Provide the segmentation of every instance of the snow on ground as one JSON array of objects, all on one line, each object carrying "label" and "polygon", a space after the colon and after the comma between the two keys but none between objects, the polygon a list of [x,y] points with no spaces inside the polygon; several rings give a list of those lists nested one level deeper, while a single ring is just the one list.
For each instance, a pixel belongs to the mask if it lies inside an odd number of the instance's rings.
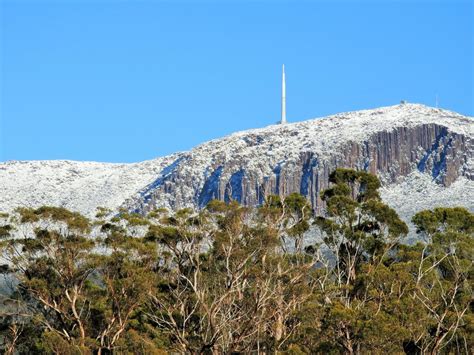
[{"label": "snow on ground", "polygon": [[414,235],[414,228],[410,222],[413,215],[423,209],[432,209],[438,207],[451,207],[460,206],[465,207],[474,213],[474,181],[461,177],[456,180],[451,186],[445,187],[434,182],[429,175],[416,171],[405,177],[401,177],[396,183],[381,187],[381,197],[390,207],[394,208],[403,220],[408,223],[411,229],[410,235]]},{"label": "snow on ground", "polygon": [[19,206],[32,207],[38,207],[44,205],[60,206],[89,215],[94,215],[96,207],[105,207],[114,209],[121,205],[123,201],[154,180],[161,170],[172,162],[178,156],[174,155],[134,164],[122,164],[67,161],[11,161],[0,164],[0,211],[8,211]]}]

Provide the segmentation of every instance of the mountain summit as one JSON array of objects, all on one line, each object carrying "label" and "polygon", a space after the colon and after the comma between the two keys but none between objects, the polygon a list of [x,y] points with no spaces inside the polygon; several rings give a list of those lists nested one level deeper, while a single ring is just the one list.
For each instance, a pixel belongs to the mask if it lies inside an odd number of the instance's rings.
[{"label": "mountain summit", "polygon": [[121,164],[63,161],[39,161],[23,162],[13,161],[0,163],[0,210],[9,210],[18,206],[58,205],[90,215],[99,206],[115,209],[122,207],[141,213],[160,207],[175,209],[186,207],[204,207],[211,199],[236,200],[245,205],[259,205],[269,193],[284,195],[298,191],[310,200],[314,209],[320,214],[325,208],[318,194],[328,186],[328,175],[337,167],[347,167],[366,170],[379,176],[383,184],[382,197],[406,218],[417,210],[442,205],[462,205],[474,211],[474,122],[472,118],[449,111],[416,104],[401,104],[388,107],[343,113],[317,119],[238,132],[223,138],[210,141],[198,146],[190,151],[139,163]]}]

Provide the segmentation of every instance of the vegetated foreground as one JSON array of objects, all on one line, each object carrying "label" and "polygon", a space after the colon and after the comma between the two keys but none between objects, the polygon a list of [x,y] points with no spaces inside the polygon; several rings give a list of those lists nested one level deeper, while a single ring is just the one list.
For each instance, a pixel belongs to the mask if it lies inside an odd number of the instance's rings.
[{"label": "vegetated foreground", "polygon": [[[250,208],[214,200],[202,211],[186,209],[170,214],[165,210],[154,210],[145,217],[124,212],[110,221],[101,219],[108,212],[100,209],[95,221],[61,208],[18,209],[15,213],[1,216],[0,232],[2,256],[6,262],[1,272],[11,283],[11,292],[3,292],[1,308],[0,346],[6,354],[155,354],[171,352],[186,353],[350,353],[472,353],[474,345],[474,317],[472,305],[474,240],[474,215],[463,208],[438,208],[417,213],[412,220],[425,242],[410,246],[402,243],[408,227],[379,197],[379,180],[368,173],[340,168],[330,175],[330,187],[320,195],[327,205],[325,217],[315,217],[307,200],[299,194],[292,194],[283,199],[270,195],[260,208]],[[322,243],[308,245],[304,234],[314,227],[322,234]]]}]

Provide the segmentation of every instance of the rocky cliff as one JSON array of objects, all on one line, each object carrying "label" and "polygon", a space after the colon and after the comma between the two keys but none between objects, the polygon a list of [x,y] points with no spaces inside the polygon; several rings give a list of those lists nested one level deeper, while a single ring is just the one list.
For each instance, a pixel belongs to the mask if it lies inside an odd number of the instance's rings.
[{"label": "rocky cliff", "polygon": [[[472,119],[448,111],[431,108],[422,105],[404,104],[380,109],[345,113],[320,119],[285,125],[277,125],[255,130],[240,132],[224,138],[206,143],[180,156],[151,184],[145,188],[135,197],[126,202],[126,206],[139,212],[145,212],[157,206],[175,209],[186,207],[202,207],[214,198],[228,201],[232,199],[246,205],[259,205],[268,194],[285,195],[294,192],[300,192],[310,200],[314,209],[319,213],[324,207],[320,197],[320,191],[328,187],[328,175],[337,167],[348,167],[366,170],[379,176],[386,187],[421,173],[439,187],[449,188],[456,180],[464,181],[466,188],[472,188],[474,177],[474,124]],[[461,202],[472,208],[472,199]]]}]

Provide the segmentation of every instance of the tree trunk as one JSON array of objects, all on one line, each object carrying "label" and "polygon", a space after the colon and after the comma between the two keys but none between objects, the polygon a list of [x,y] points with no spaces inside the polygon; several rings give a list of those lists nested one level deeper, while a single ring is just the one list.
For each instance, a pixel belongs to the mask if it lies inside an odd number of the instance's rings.
[{"label": "tree trunk", "polygon": [[[282,281],[278,280],[277,283],[277,308],[276,312],[275,331],[275,340],[278,344],[283,337],[284,330],[283,317],[283,303],[282,296],[283,298],[281,282]],[[279,264],[278,263],[277,270],[279,278],[277,279],[281,279],[280,278],[282,274],[281,265]]]}]

